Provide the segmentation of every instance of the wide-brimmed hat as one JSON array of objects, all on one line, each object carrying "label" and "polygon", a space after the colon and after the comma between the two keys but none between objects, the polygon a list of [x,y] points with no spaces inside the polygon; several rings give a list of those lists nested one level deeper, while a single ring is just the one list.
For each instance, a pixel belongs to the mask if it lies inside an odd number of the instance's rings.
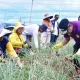
[{"label": "wide-brimmed hat", "polygon": [[19,25],[15,27],[16,30],[20,28],[23,28],[24,30],[24,26],[23,25]]},{"label": "wide-brimmed hat", "polygon": [[16,30],[20,28],[23,28],[24,30],[24,26],[20,23],[22,22],[16,22],[15,25],[14,29],[16,29]]},{"label": "wide-brimmed hat", "polygon": [[1,37],[9,33],[11,33],[11,31],[10,31],[6,29],[5,30],[2,24],[3,23],[0,23],[0,37]]},{"label": "wide-brimmed hat", "polygon": [[43,20],[48,19],[46,18],[50,18],[50,19],[54,17],[48,14],[45,14]]}]

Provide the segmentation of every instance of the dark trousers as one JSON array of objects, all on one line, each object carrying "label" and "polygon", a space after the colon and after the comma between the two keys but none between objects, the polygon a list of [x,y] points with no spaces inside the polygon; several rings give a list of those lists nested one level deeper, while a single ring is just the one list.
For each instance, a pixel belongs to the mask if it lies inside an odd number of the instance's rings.
[{"label": "dark trousers", "polygon": [[32,35],[26,35],[26,40],[31,42],[32,40]]},{"label": "dark trousers", "polygon": [[53,34],[51,34],[51,40],[50,41],[52,44],[56,42],[58,36]]},{"label": "dark trousers", "polygon": [[[75,68],[77,72],[78,72],[78,71],[80,68],[80,64],[77,59],[72,60],[74,61]],[[76,43],[75,44],[73,47],[74,48],[73,53],[75,54],[78,50],[80,48],[80,44]]]}]

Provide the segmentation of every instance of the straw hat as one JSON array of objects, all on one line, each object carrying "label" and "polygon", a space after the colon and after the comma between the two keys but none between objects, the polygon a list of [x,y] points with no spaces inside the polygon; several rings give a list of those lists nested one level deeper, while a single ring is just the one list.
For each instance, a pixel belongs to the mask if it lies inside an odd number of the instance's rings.
[{"label": "straw hat", "polygon": [[1,37],[9,33],[11,33],[11,31],[10,31],[6,29],[5,30],[2,24],[3,23],[0,23],[0,37]]},{"label": "straw hat", "polygon": [[45,14],[43,20],[49,18],[50,18],[50,19],[54,17],[49,15],[50,14]]}]

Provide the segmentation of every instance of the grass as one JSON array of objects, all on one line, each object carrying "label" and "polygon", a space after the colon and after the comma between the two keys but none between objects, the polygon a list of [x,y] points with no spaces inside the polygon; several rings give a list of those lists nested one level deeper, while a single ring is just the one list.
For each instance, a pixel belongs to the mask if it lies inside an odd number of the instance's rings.
[{"label": "grass", "polygon": [[53,50],[49,47],[46,49],[41,49],[40,47],[39,53],[36,53],[35,56],[30,55],[29,51],[26,49],[22,50],[26,53],[24,58],[21,59],[24,61],[24,68],[22,69],[20,69],[17,65],[15,61],[12,62],[10,61],[6,63],[0,63],[0,80],[80,80],[79,78],[75,78],[73,77],[76,73],[75,69],[74,68],[73,64],[67,61],[65,61],[64,57],[69,54],[73,54],[72,53],[73,48],[72,47],[74,42],[73,41],[72,39],[70,43],[69,43],[59,51],[60,55],[61,56],[56,56],[56,54],[54,50]]}]

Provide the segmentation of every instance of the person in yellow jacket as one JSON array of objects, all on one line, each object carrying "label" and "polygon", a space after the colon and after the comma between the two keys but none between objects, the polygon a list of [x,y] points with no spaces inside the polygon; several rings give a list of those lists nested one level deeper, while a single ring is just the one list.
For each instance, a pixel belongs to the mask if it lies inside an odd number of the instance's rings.
[{"label": "person in yellow jacket", "polygon": [[[6,58],[6,51],[7,51],[12,59],[15,58],[17,59],[17,62],[20,67],[22,67],[22,63],[21,63],[20,59],[14,50],[11,43],[9,41],[5,36],[7,34],[12,32],[6,29],[5,30],[2,24],[3,23],[0,23],[0,59],[1,61],[6,60],[4,58]],[[1,58],[2,54],[3,56],[3,58]]]},{"label": "person in yellow jacket", "polygon": [[22,23],[19,22],[17,23],[16,23],[12,33],[11,35],[10,33],[9,40],[11,43],[16,52],[19,53],[23,46],[24,47],[28,47],[28,45],[24,38],[24,35],[23,37],[22,33],[24,29],[24,26],[20,24]]}]

